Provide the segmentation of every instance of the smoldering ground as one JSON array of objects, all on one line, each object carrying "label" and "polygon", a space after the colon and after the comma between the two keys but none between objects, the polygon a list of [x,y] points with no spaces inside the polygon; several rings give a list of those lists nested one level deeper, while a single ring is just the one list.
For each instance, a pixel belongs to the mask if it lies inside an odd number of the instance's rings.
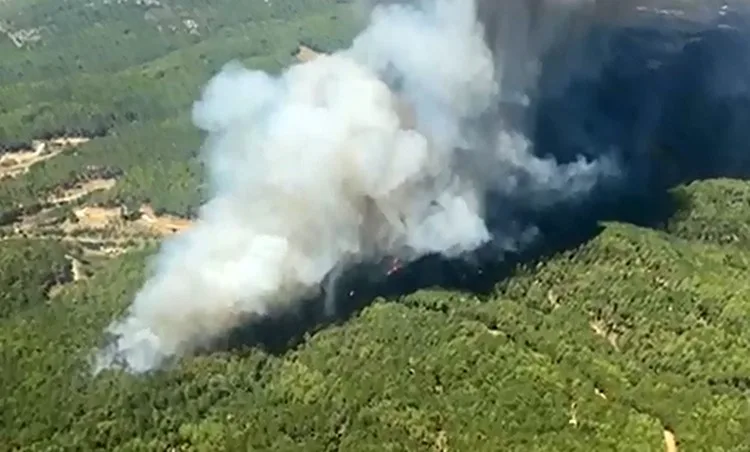
[{"label": "smoldering ground", "polygon": [[[123,320],[112,325],[115,341],[99,353],[99,369],[123,363],[133,371],[151,370],[167,359],[210,345],[228,335],[230,344],[261,344],[279,351],[295,343],[310,329],[345,319],[379,294],[399,295],[430,285],[481,292],[489,289],[519,262],[538,259],[592,237],[600,220],[615,219],[657,226],[672,213],[668,187],[693,179],[726,175],[743,178],[750,168],[744,150],[748,97],[747,36],[742,25],[720,26],[719,16],[690,22],[642,20],[630,11],[616,14],[589,1],[532,2],[480,11],[484,27],[478,27],[472,2],[437,0],[375,10],[372,22],[343,56],[313,68],[292,70],[282,82],[231,65],[210,84],[197,110],[197,123],[209,132],[206,148],[211,159],[215,197],[202,211],[198,231],[165,247],[148,282]],[[370,170],[391,176],[367,183],[340,170],[327,151],[343,144],[369,156]],[[417,120],[413,131],[402,125],[383,85],[411,106]],[[346,136],[362,126],[377,128],[372,141],[341,141],[318,131],[331,129]],[[379,261],[397,258],[406,265],[389,278]],[[254,150],[269,138],[286,160]],[[309,77],[324,82],[323,93],[303,88]],[[406,161],[394,150],[430,156],[426,160]],[[311,123],[296,122],[307,101],[322,109],[300,116]],[[244,131],[252,122],[262,123],[260,136]],[[309,204],[291,208],[285,207],[296,195]],[[314,175],[300,179],[301,172],[315,170]],[[364,89],[375,97],[354,95]]]}]

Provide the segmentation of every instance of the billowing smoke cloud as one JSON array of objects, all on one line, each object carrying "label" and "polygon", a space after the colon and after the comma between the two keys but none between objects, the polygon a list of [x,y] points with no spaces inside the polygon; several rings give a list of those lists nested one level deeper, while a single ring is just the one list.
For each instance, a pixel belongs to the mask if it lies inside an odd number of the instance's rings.
[{"label": "billowing smoke cloud", "polygon": [[592,161],[577,159],[563,165],[550,158],[538,158],[522,129],[513,128],[496,106],[511,90],[526,91],[504,81],[515,65],[527,64],[526,55],[501,51],[503,40],[488,45],[487,30],[477,19],[476,3],[469,0],[427,0],[403,4],[380,5],[373,8],[369,25],[346,50],[292,67],[276,77],[230,63],[208,84],[193,111],[194,123],[208,133],[204,148],[209,163],[212,198],[202,207],[196,226],[165,243],[155,262],[151,277],[137,295],[125,317],[108,327],[115,341],[97,354],[96,370],[121,366],[138,373],[156,368],[167,359],[187,354],[211,343],[251,317],[267,315],[290,308],[301,299],[319,293],[325,279],[358,262],[394,257],[407,262],[433,252],[455,258],[494,239],[508,250],[523,245],[533,231],[516,228],[512,218],[488,227],[485,200],[488,192],[531,205],[543,206],[586,195],[600,180],[617,175],[615,162],[605,157]]}]

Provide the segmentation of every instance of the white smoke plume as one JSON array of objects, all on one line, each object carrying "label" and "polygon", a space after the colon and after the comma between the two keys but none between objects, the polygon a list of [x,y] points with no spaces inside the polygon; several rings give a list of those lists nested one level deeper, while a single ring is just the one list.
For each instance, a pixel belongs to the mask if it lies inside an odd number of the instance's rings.
[{"label": "white smoke plume", "polygon": [[533,156],[531,142],[520,132],[506,129],[499,118],[494,129],[474,126],[490,113],[502,94],[497,78],[500,63],[486,42],[485,31],[478,19],[474,0],[425,0],[408,4],[380,5],[373,10],[369,24],[348,49],[293,66],[276,77],[231,63],[210,81],[193,110],[194,124],[208,133],[204,148],[209,163],[212,198],[203,206],[195,227],[165,242],[157,258],[151,275],[124,317],[107,328],[115,341],[97,354],[96,371],[119,366],[138,373],[159,367],[167,359],[182,356],[209,344],[252,316],[262,316],[287,309],[304,297],[319,293],[325,277],[357,262],[377,260],[389,256],[408,261],[432,252],[456,257],[495,238],[508,244],[527,236],[509,237],[486,226],[484,196],[489,190],[521,197],[531,203],[547,204],[566,197],[584,195],[602,177],[610,177],[615,171],[611,161],[577,162],[565,165]]}]

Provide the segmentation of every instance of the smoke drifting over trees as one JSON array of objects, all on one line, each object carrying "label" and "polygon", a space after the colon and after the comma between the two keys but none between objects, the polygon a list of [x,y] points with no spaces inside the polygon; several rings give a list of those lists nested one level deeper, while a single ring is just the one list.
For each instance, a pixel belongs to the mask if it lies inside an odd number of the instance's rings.
[{"label": "smoke drifting over trees", "polygon": [[[523,131],[506,128],[492,110],[505,91],[498,69],[518,62],[494,59],[472,1],[441,0],[410,5],[376,6],[369,24],[348,49],[289,69],[278,78],[230,64],[210,82],[193,111],[196,125],[209,133],[205,148],[210,165],[214,196],[203,208],[195,228],[164,246],[150,279],[135,300],[128,317],[110,328],[118,339],[100,355],[99,367],[108,367],[122,358],[131,370],[151,370],[165,358],[189,352],[227,333],[249,316],[267,315],[317,291],[327,274],[354,263],[394,256],[406,262],[432,252],[455,257],[490,241],[493,236],[512,250],[529,236],[529,231],[516,228],[512,217],[490,229],[485,220],[485,195],[491,191],[542,206],[563,198],[584,196],[601,179],[617,174],[612,161],[605,157],[592,161],[581,159],[560,166],[552,158],[538,159]],[[395,95],[414,109],[415,128],[401,125]],[[496,127],[485,126],[495,116]]]},{"label": "smoke drifting over trees", "polygon": [[[642,20],[632,2],[543,1],[494,3],[451,0],[369,3],[369,23],[348,49],[290,68],[277,77],[230,63],[209,83],[193,111],[194,123],[208,133],[204,148],[214,193],[193,229],[164,245],[150,277],[124,318],[109,327],[114,341],[97,355],[97,370],[122,365],[133,371],[151,370],[167,360],[209,345],[249,319],[276,313],[317,295],[346,268],[392,256],[406,263],[433,254],[455,259],[483,247],[494,261],[555,235],[557,230],[579,229],[573,216],[592,220],[621,215],[619,201],[649,199],[673,183],[709,174],[704,153],[674,165],[655,155],[655,149],[688,142],[677,131],[694,120],[674,111],[666,122],[665,113],[685,99],[685,90],[710,90],[691,105],[718,99],[716,78],[695,79],[665,90],[671,74],[690,62],[689,30],[666,29],[650,46],[628,54],[628,61],[614,51],[638,40],[638,34],[612,34],[613,23],[621,30]],[[719,60],[733,54],[747,41],[740,40],[711,57]],[[696,10],[692,27],[703,30],[712,18]],[[609,95],[631,91],[633,104],[607,101]],[[713,135],[699,128],[688,138],[710,144]],[[723,157],[712,163],[715,170],[737,160]],[[404,120],[404,105],[411,110],[409,122]],[[720,136],[735,140],[727,128]],[[735,69],[721,73],[727,81]],[[679,58],[673,48],[679,42]]]}]

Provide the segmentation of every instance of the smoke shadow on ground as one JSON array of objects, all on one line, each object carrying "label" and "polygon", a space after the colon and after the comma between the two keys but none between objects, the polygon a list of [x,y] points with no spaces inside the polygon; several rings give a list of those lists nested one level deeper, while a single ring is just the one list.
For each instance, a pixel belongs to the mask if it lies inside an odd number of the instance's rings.
[{"label": "smoke shadow on ground", "polygon": [[278,356],[300,345],[316,332],[331,326],[343,324],[379,298],[396,299],[426,288],[437,288],[470,293],[481,299],[491,295],[498,283],[511,276],[520,265],[544,261],[563,251],[573,249],[592,239],[603,230],[600,221],[610,219],[629,222],[648,227],[659,227],[679,209],[680,201],[665,191],[619,199],[615,202],[605,201],[599,202],[596,207],[567,206],[526,218],[529,224],[534,224],[543,238],[519,252],[509,252],[500,256],[492,243],[463,258],[447,259],[437,255],[425,256],[391,275],[386,275],[387,269],[382,265],[361,265],[347,272],[339,279],[335,289],[335,309],[333,313],[326,312],[326,294],[300,302],[296,310],[251,320],[233,331],[221,344],[229,350],[258,347]]},{"label": "smoke shadow on ground", "polygon": [[[279,354],[299,345],[316,330],[347,321],[378,297],[395,298],[430,286],[458,290],[485,296],[520,265],[543,260],[593,239],[601,230],[601,221],[619,221],[660,229],[681,206],[669,191],[675,185],[701,179],[720,177],[747,178],[750,174],[750,155],[746,147],[750,140],[750,40],[747,33],[731,27],[718,27],[698,32],[665,28],[594,28],[582,44],[589,60],[600,63],[595,77],[565,63],[565,55],[552,51],[546,56],[538,96],[524,121],[532,126],[536,154],[553,156],[563,163],[581,154],[591,158],[616,148],[623,166],[625,183],[601,188],[584,202],[572,202],[541,211],[528,210],[523,204],[488,197],[490,224],[494,209],[502,209],[502,219],[511,207],[515,221],[538,228],[540,239],[517,253],[506,253],[500,258],[493,243],[462,259],[444,259],[437,256],[426,256],[389,277],[381,265],[357,267],[343,276],[337,284],[335,315],[326,314],[324,296],[301,303],[296,311],[251,321],[232,332],[223,344],[230,349],[257,347]],[[567,80],[563,88],[556,82]]]}]

